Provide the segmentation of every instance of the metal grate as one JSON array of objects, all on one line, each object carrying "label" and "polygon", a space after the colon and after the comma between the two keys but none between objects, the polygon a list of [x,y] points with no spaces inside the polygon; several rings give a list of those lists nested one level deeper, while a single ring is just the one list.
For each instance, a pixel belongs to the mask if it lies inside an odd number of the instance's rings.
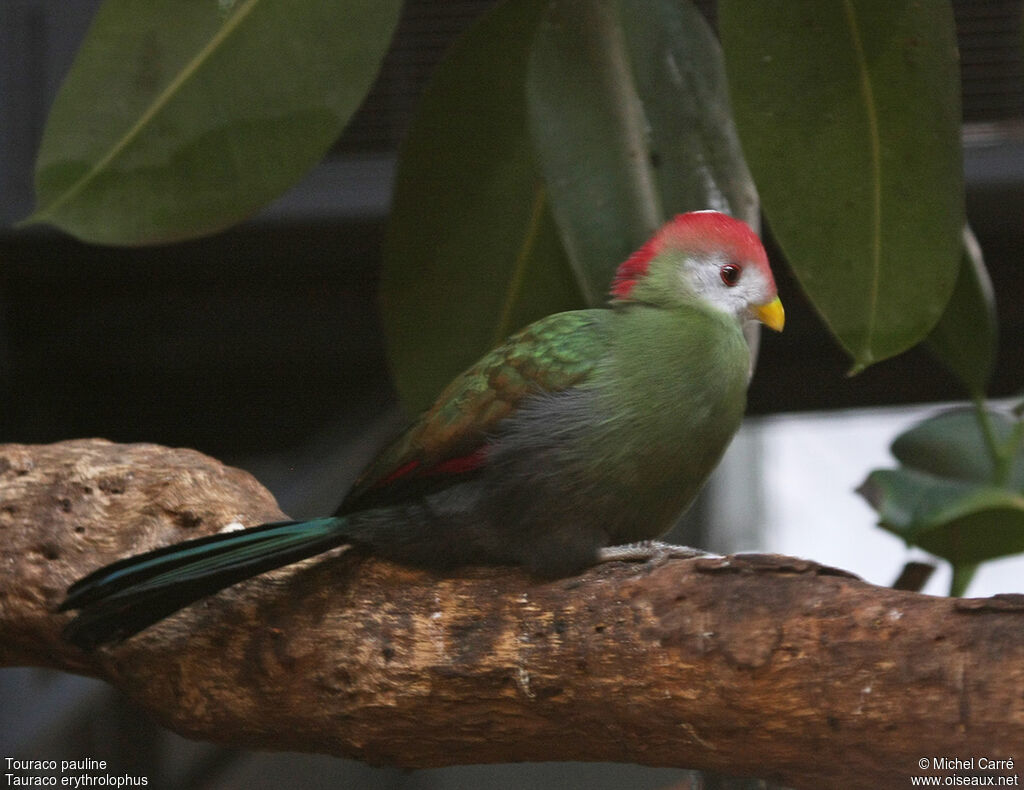
[{"label": "metal grate", "polygon": [[1021,0],[954,0],[953,6],[957,24],[961,62],[963,94],[963,117],[965,122],[992,122],[1024,118],[1024,72],[1021,54]]},{"label": "metal grate", "polygon": [[438,2],[434,0],[406,0],[391,46],[372,90],[334,147],[336,153],[385,152],[396,150],[414,113],[417,99],[427,83],[434,68],[443,58],[451,44],[485,12],[496,4],[496,0],[466,0],[462,2]]},{"label": "metal grate", "polygon": [[[392,46],[373,89],[334,148],[336,154],[396,151],[415,110],[416,100],[452,42],[485,12],[496,4],[496,0],[466,0],[462,2],[439,2],[435,0],[407,0]],[[1021,56],[1021,0],[954,0],[953,6],[957,24],[963,75],[963,117],[966,122],[993,122],[1024,118],[1024,73]],[[714,24],[716,13],[714,0],[697,0],[695,4]]]}]

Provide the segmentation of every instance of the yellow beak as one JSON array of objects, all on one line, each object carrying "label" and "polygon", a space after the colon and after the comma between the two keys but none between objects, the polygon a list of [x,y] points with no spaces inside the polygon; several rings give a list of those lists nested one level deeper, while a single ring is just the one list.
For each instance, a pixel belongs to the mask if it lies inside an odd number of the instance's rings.
[{"label": "yellow beak", "polygon": [[755,306],[753,312],[757,319],[775,331],[782,332],[785,321],[785,312],[780,299],[777,297],[767,304]]}]

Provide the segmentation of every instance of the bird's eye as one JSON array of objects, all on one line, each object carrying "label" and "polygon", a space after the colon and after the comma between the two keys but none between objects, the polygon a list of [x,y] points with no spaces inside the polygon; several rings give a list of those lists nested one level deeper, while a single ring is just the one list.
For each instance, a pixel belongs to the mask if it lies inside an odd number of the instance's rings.
[{"label": "bird's eye", "polygon": [[729,263],[722,266],[720,270],[720,275],[723,282],[726,286],[731,287],[735,286],[739,281],[742,269],[738,264],[733,263]]}]

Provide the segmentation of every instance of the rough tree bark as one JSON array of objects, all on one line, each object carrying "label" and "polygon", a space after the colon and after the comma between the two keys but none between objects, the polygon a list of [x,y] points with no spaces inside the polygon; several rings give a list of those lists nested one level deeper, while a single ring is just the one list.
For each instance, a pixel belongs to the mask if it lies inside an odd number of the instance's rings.
[{"label": "rough tree bark", "polygon": [[918,759],[938,757],[1013,759],[1017,768],[983,775],[1013,775],[1024,761],[1024,595],[958,601],[881,588],[806,561],[765,555],[599,566],[577,577],[542,584],[513,569],[479,568],[442,576],[351,555],[315,558],[234,587],[183,612],[121,645],[86,655],[60,641],[66,616],[53,613],[67,585],[82,574],[123,555],[221,529],[232,521],[252,524],[284,517],[271,496],[249,475],[193,451],[86,440],[44,446],[0,445],[0,665],[46,666],[103,678],[123,690],[163,724],[189,737],[254,748],[314,751],[409,767],[470,763],[553,760],[618,761],[756,775],[801,788],[906,787],[912,774],[943,775],[918,768]]}]

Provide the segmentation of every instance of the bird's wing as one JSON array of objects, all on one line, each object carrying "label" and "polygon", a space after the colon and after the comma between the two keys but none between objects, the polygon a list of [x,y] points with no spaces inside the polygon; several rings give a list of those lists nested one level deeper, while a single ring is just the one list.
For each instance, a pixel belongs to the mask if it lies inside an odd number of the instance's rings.
[{"label": "bird's wing", "polygon": [[564,390],[585,383],[606,345],[606,310],[584,310],[555,314],[535,322],[507,340],[453,380],[428,410],[365,468],[336,513],[340,514],[406,501],[440,489],[478,473],[485,462],[488,443],[500,422],[516,410],[528,395]]}]

